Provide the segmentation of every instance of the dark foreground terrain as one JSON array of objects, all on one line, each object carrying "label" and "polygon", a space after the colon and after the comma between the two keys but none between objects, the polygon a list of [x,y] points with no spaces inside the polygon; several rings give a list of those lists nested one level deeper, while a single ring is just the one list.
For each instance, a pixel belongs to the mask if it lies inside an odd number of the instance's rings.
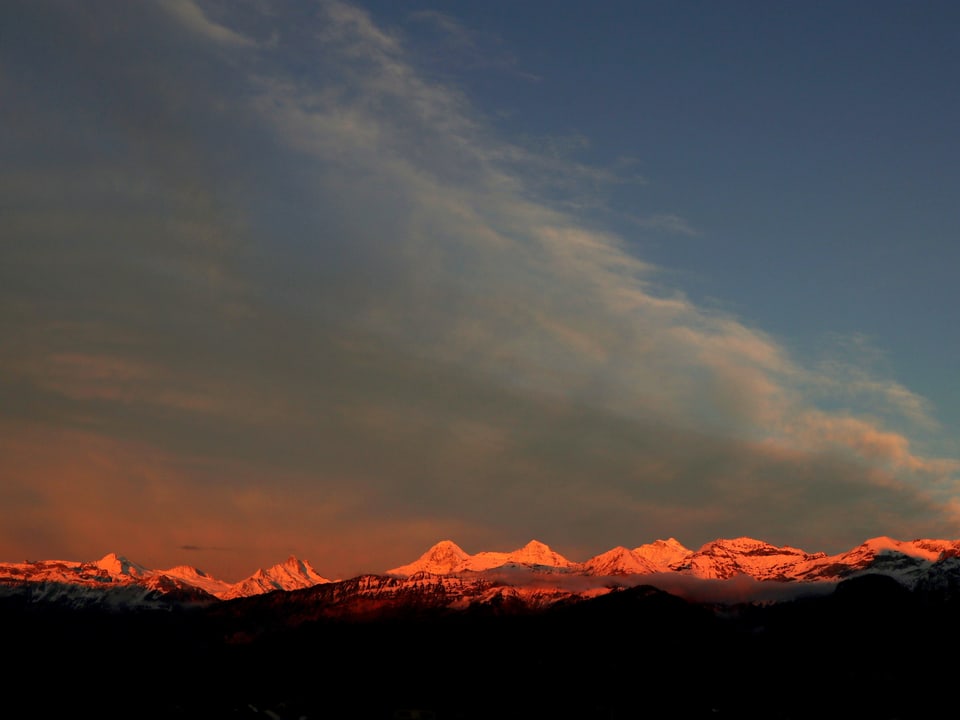
[{"label": "dark foreground terrain", "polygon": [[81,611],[44,607],[15,596],[4,598],[0,616],[4,653],[4,717],[181,718],[700,718],[930,718],[953,704],[960,625],[960,602],[947,595],[911,593],[886,576],[868,576],[842,583],[832,595],[765,606],[712,607],[692,604],[650,587],[631,588],[599,598],[537,612],[502,604],[456,612],[416,608],[368,608],[364,614],[329,617],[315,592],[278,593],[200,608],[142,612]]}]

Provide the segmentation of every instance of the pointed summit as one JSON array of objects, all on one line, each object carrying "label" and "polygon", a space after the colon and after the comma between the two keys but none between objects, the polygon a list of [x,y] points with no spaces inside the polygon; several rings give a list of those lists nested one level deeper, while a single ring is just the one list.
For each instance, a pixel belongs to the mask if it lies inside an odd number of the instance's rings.
[{"label": "pointed summit", "polygon": [[298,559],[295,555],[291,554],[287,560],[281,564],[274,566],[274,569],[281,570],[284,572],[299,576],[306,577],[313,575],[317,575],[316,571],[305,561]]},{"label": "pointed summit", "polygon": [[660,572],[669,571],[673,565],[683,562],[694,553],[672,537],[667,540],[659,539],[653,542],[634,548],[633,553],[638,557],[648,562]]},{"label": "pointed summit", "polygon": [[93,564],[114,576],[143,577],[151,572],[146,568],[126,558],[115,553],[109,553]]},{"label": "pointed summit", "polygon": [[280,590],[296,590],[330,582],[327,578],[322,577],[307,561],[300,560],[292,554],[287,560],[268,569],[259,569],[251,576],[237,583],[220,596],[223,600],[254,595]]},{"label": "pointed summit", "polygon": [[458,572],[467,569],[471,557],[455,543],[449,540],[442,540],[433,546],[412,563],[386,571],[390,575],[408,576],[420,572],[442,575]]}]

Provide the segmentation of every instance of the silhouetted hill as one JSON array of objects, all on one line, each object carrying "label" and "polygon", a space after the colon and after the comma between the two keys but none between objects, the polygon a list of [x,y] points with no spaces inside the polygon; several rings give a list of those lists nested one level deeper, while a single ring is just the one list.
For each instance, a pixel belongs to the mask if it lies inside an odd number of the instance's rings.
[{"label": "silhouetted hill", "polygon": [[772,604],[710,605],[692,603],[647,585],[629,588],[591,599],[534,610],[519,604],[480,605],[460,611],[417,605],[408,610],[393,604],[385,614],[324,615],[321,605],[331,599],[315,588],[246,598],[188,610],[123,612],[45,607],[5,601],[2,611],[4,645],[14,667],[6,696],[35,710],[38,716],[91,711],[94,717],[178,718],[259,717],[356,718],[396,718],[406,710],[422,711],[407,717],[461,718],[612,717],[704,717],[769,718],[840,717],[925,718],[952,685],[955,669],[944,653],[960,640],[960,609],[954,600],[910,591],[888,577],[868,575],[840,583],[833,594]]}]

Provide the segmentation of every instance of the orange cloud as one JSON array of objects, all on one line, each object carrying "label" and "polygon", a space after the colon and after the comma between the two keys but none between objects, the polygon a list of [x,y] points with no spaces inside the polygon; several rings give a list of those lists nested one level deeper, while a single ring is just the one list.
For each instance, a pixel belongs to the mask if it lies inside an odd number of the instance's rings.
[{"label": "orange cloud", "polygon": [[809,410],[803,414],[792,428],[794,435],[812,447],[843,449],[868,462],[875,462],[894,470],[904,470],[939,476],[944,476],[960,469],[960,461],[952,459],[923,458],[911,451],[911,443],[904,435],[878,427],[874,422],[860,418]]}]

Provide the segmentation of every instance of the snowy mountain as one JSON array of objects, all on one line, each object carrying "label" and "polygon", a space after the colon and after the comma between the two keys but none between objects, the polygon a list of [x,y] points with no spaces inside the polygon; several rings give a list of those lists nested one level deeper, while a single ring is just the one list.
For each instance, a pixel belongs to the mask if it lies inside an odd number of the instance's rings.
[{"label": "snowy mountain", "polygon": [[251,576],[229,587],[217,595],[220,599],[226,600],[241,597],[245,597],[280,590],[288,591],[331,582],[319,574],[310,564],[291,555],[285,562],[273,566],[267,570],[259,569]]},{"label": "snowy mountain", "polygon": [[824,553],[810,554],[792,547],[777,547],[761,541],[742,537],[734,539],[719,539],[706,544],[697,551],[671,566],[672,570],[689,574],[699,578],[726,579],[739,575],[746,575],[758,580],[790,581],[799,579],[803,573],[827,557]]},{"label": "snowy mountain", "polygon": [[485,551],[470,556],[451,540],[443,540],[432,547],[414,562],[388,571],[388,575],[408,576],[424,572],[434,574],[446,574],[468,571],[482,571],[512,565],[560,571],[577,569],[578,564],[570,561],[540,542],[532,540],[523,547],[511,552],[501,552]]},{"label": "snowy mountain", "polygon": [[193,567],[183,565],[160,571],[156,575],[178,580],[184,583],[203,590],[213,596],[222,599],[231,591],[234,586],[227,582],[214,578],[203,571]]},{"label": "snowy mountain", "polygon": [[[672,538],[634,547],[620,546],[577,563],[534,541],[512,552],[468,552],[449,540],[436,544],[415,561],[390,572],[329,581],[296,557],[230,585],[188,566],[155,572],[113,553],[93,562],[51,561],[0,565],[0,602],[5,654],[14,659],[10,700],[32,702],[31,715],[72,717],[94,687],[141,688],[146,680],[173,689],[113,702],[106,693],[96,707],[96,717],[181,718],[253,717],[477,717],[532,718],[636,717],[639,709],[665,707],[669,717],[823,717],[825,702],[831,716],[921,720],[942,715],[943,691],[955,680],[955,666],[938,658],[960,641],[960,542],[876,538],[833,556],[746,538],[716,539],[692,551]],[[825,695],[823,688],[843,688],[843,692]]]},{"label": "snowy mountain", "polygon": [[260,569],[248,578],[233,584],[217,579],[192,566],[179,566],[165,570],[151,570],[120,555],[111,553],[96,561],[84,562],[55,560],[17,563],[0,563],[0,596],[9,595],[19,588],[22,592],[28,585],[31,602],[55,602],[61,605],[87,606],[105,606],[166,607],[173,603],[206,603],[280,590],[294,590],[329,581],[314,570],[310,564],[293,557],[266,570]]},{"label": "snowy mountain", "polygon": [[837,580],[868,571],[889,574],[908,586],[934,564],[948,557],[960,555],[960,541],[936,540],[899,541],[884,537],[871,539],[848,551],[835,555],[818,552],[812,553],[789,546],[776,546],[757,539],[739,537],[708,542],[693,552],[674,539],[660,540],[631,549],[619,546],[582,562],[569,561],[542,543],[532,541],[522,548],[511,552],[480,552],[472,556],[450,540],[440,541],[412,563],[389,570],[387,574],[401,577],[422,573],[441,575],[485,571],[512,566],[523,567],[535,572],[599,576],[651,575],[667,573],[702,579],[723,580],[744,576],[760,581],[797,582]]},{"label": "snowy mountain", "polygon": [[641,574],[652,574],[663,569],[650,560],[644,557],[638,552],[619,546],[592,558],[582,564],[582,571],[587,574],[601,576]]},{"label": "snowy mountain", "polygon": [[659,573],[669,571],[676,565],[683,562],[693,552],[673,538],[666,540],[657,540],[652,543],[641,545],[633,550],[634,554],[653,565]]},{"label": "snowy mountain", "polygon": [[412,563],[387,571],[388,575],[408,576],[423,572],[442,575],[476,569],[473,565],[473,556],[469,555],[453,541],[444,540],[437,543]]},{"label": "snowy mountain", "polygon": [[726,583],[738,582],[739,592],[759,596],[781,586],[804,587],[825,586],[865,574],[888,575],[907,588],[938,588],[954,593],[960,586],[960,541],[920,539],[906,542],[878,536],[840,554],[811,553],[791,546],[776,546],[750,537],[711,540],[694,552],[672,538],[634,547],[619,546],[581,562],[571,561],[536,539],[513,551],[482,551],[472,555],[450,540],[441,540],[412,562],[377,575],[365,575],[345,581],[331,581],[296,556],[235,583],[227,583],[189,565],[154,571],[113,552],[91,563],[59,560],[0,564],[0,597],[18,593],[33,602],[55,602],[61,605],[163,607],[172,603],[207,604],[281,591],[288,592],[330,585],[323,597],[338,608],[416,603],[462,608],[475,604],[511,603],[529,607],[594,597],[627,587],[644,584],[673,589],[693,583],[722,591]]}]

